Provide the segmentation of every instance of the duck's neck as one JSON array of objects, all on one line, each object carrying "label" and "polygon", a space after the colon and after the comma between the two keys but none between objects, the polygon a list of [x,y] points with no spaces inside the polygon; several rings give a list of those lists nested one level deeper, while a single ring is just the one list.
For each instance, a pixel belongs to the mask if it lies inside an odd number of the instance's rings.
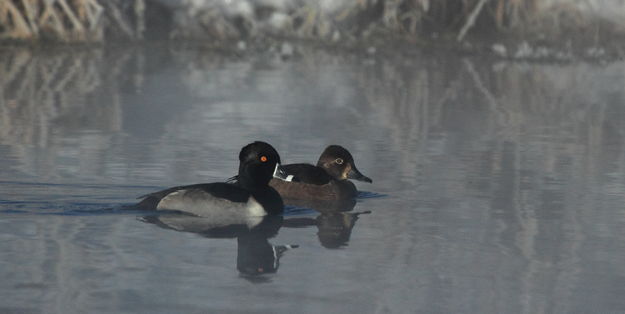
[{"label": "duck's neck", "polygon": [[243,176],[239,175],[237,179],[237,181],[238,185],[246,189],[251,191],[261,189],[268,187],[268,182],[264,184],[262,182],[258,182],[246,176]]}]

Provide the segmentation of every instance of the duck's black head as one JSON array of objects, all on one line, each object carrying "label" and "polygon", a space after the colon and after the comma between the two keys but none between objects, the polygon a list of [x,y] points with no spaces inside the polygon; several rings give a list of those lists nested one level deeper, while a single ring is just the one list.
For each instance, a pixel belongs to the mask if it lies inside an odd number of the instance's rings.
[{"label": "duck's black head", "polygon": [[237,180],[242,186],[252,189],[267,186],[276,171],[277,167],[280,163],[280,157],[276,150],[269,144],[261,141],[257,141],[243,147],[239,155],[239,160],[240,162]]},{"label": "duck's black head", "polygon": [[372,183],[371,179],[359,172],[354,163],[353,157],[348,150],[338,145],[330,145],[322,153],[317,163],[317,167],[322,167],[331,176],[338,180],[343,180],[352,179]]}]

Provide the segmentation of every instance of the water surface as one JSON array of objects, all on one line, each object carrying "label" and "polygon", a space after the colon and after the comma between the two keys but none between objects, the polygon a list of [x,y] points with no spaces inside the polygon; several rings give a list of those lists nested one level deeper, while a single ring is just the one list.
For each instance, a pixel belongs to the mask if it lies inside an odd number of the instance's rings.
[{"label": "water surface", "polygon": [[[0,274],[0,313],[274,313],[362,312],[367,313],[562,313],[625,312],[625,124],[625,64],[526,64],[442,54],[417,53],[389,58],[305,51],[287,60],[271,54],[222,55],[196,48],[150,46],[134,47],[29,50],[4,47],[0,50]],[[273,234],[216,236],[174,230],[166,223],[146,223],[151,213],[122,210],[138,196],[168,186],[224,180],[236,173],[238,149],[254,140],[264,140],[275,146],[285,162],[314,162],[327,144],[340,144],[351,150],[359,169],[375,183],[356,183],[365,193],[352,205],[324,213],[292,206]],[[273,272],[250,277],[239,267],[243,260],[286,245],[299,245],[283,253]]]}]

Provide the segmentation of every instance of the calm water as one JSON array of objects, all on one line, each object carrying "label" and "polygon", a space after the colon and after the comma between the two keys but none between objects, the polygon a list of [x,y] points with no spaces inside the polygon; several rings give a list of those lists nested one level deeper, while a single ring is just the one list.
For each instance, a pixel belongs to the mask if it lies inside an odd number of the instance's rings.
[{"label": "calm water", "polygon": [[[29,51],[22,48],[0,48],[0,300],[0,313],[345,313],[570,313],[625,312],[625,73],[625,62],[604,65],[512,63],[441,54],[413,54],[393,59],[306,52],[286,61],[272,54],[224,56],[192,48],[152,47]],[[194,233],[193,223],[122,209],[140,195],[168,186],[224,180],[236,173],[239,147],[258,139],[273,143],[285,162],[315,162],[325,145],[340,144],[351,150],[359,169],[375,183],[356,183],[366,193],[353,204],[342,205],[339,211],[324,207],[324,213],[294,207],[266,232],[212,235]],[[260,260],[269,274],[250,276],[244,271]],[[282,253],[279,262],[270,259]]]}]

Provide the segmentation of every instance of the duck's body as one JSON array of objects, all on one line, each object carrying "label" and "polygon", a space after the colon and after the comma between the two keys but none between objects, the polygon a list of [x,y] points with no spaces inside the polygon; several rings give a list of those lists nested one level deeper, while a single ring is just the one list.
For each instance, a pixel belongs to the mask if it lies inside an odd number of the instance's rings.
[{"label": "duck's body", "polygon": [[[328,172],[321,167],[315,166],[310,164],[302,163],[298,163],[296,164],[282,165],[284,171],[296,178],[297,182],[302,182],[310,184],[319,185],[324,185],[329,183],[333,180],[336,180]],[[283,181],[290,183],[294,181]]]},{"label": "duck's body", "polygon": [[343,200],[355,198],[357,194],[356,186],[348,179],[354,179],[372,183],[371,179],[361,174],[355,166],[352,155],[344,148],[337,145],[332,145],[327,147],[321,155],[316,166],[309,164],[291,164],[282,166],[287,175],[293,176],[294,180],[290,181],[278,180],[272,179],[269,184],[272,187],[284,198],[289,199],[312,200]]},{"label": "duck's body", "polygon": [[264,216],[268,214],[280,212],[284,206],[280,196],[274,189],[268,186],[260,189],[249,190],[235,184],[223,183],[207,183],[175,187],[149,194],[144,196],[145,198],[138,204],[142,209],[175,210],[203,217],[213,217],[221,221],[227,216]]},{"label": "duck's body", "polygon": [[[319,200],[332,201],[349,199],[357,197],[357,190],[355,185],[349,180],[340,180],[330,179],[326,184],[309,183],[303,180],[290,182],[282,180],[272,180],[270,182],[270,186],[274,188],[284,199],[311,200]],[[298,178],[295,174],[294,178]]]},{"label": "duck's body", "polygon": [[280,196],[268,183],[273,176],[282,173],[279,169],[279,155],[269,144],[261,142],[255,142],[244,147],[239,156],[240,163],[238,176],[239,180],[233,184],[218,182],[174,187],[142,196],[143,200],[138,204],[139,208],[150,210],[174,210],[198,216],[222,220],[231,218],[235,220],[250,217],[258,217],[282,213],[283,203]]}]

